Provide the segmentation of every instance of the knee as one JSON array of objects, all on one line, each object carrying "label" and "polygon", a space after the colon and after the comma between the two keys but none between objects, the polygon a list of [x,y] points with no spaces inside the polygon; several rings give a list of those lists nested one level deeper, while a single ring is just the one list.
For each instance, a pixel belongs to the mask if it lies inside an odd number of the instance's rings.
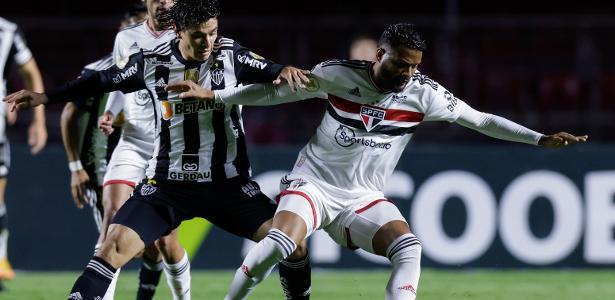
[{"label": "knee", "polygon": [[307,256],[308,252],[308,249],[306,240],[304,240],[298,244],[296,249],[295,250],[288,258],[288,259],[295,260],[301,259]]},{"label": "knee", "polygon": [[122,230],[117,227],[111,227],[107,236],[96,255],[101,258],[110,263],[113,267],[118,268],[122,266],[135,256],[138,252],[144,248],[143,243],[134,231],[126,230]]},{"label": "knee", "polygon": [[412,233],[408,233],[400,236],[391,243],[386,252],[387,258],[393,263],[402,263],[414,261],[420,261],[422,250],[422,246],[420,242],[416,236]]}]

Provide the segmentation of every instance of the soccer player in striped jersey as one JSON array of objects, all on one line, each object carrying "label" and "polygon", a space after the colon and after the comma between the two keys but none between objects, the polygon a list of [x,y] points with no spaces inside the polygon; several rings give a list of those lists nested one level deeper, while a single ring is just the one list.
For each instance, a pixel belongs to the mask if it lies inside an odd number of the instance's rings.
[{"label": "soccer player in striped jersey", "polygon": [[[62,137],[69,163],[69,169],[71,173],[71,193],[76,206],[81,209],[86,204],[92,206],[96,227],[101,230],[103,212],[102,199],[102,184],[108,161],[113,150],[118,141],[120,130],[115,131],[112,136],[108,137],[99,130],[97,126],[98,116],[102,113],[108,98],[113,96],[122,97],[123,93],[117,92],[99,94],[84,100],[66,103],[62,113],[60,126],[62,131]],[[86,77],[88,73],[107,69],[113,65],[111,55],[107,55],[99,60],[85,66],[81,75]]]},{"label": "soccer player in striped jersey", "polygon": [[[146,246],[176,228],[183,220],[202,217],[229,232],[258,242],[270,229],[275,206],[260,190],[257,183],[249,179],[251,174],[239,106],[211,105],[211,103],[179,98],[177,92],[166,92],[168,81],[191,80],[210,89],[222,89],[242,84],[286,81],[292,86],[297,82],[308,82],[303,71],[293,67],[280,65],[259,56],[230,39],[218,36],[218,1],[179,0],[171,10],[178,39],[131,55],[123,68],[115,66],[87,77],[82,77],[47,95],[23,90],[7,97],[6,101],[13,104],[14,109],[81,98],[92,93],[120,90],[126,93],[145,89],[154,101],[156,114],[156,137],[154,154],[147,171],[148,179],[135,189],[135,193],[119,210],[113,220],[107,237],[74,286],[68,299],[92,299],[104,295],[116,269],[122,266]],[[287,258],[289,275],[284,278],[287,295],[293,299],[308,299],[310,290],[310,270],[305,243],[301,243],[299,248]]]},{"label": "soccer player in striped jersey", "polygon": [[[26,88],[38,92],[43,92],[44,86],[37,64],[30,50],[27,46],[23,35],[17,25],[0,17],[0,97],[4,97],[7,91],[6,80],[10,72],[16,67],[23,80]],[[4,193],[6,188],[10,159],[9,142],[6,136],[6,124],[12,125],[16,120],[16,113],[7,113],[5,105],[0,105],[0,290],[2,290],[2,280],[12,279],[14,274],[7,257],[8,230],[7,211],[4,202]],[[28,131],[28,143],[31,147],[31,154],[37,154],[44,148],[47,138],[47,132],[45,122],[44,108],[35,108],[31,124]]]},{"label": "soccer player in striped jersey", "polygon": [[217,105],[241,104],[252,105],[269,105],[316,97],[327,99],[329,103],[326,113],[315,135],[300,152],[291,174],[282,178],[282,190],[277,199],[279,203],[271,231],[249,253],[235,275],[226,299],[244,299],[252,288],[267,275],[263,272],[292,252],[294,245],[302,241],[316,230],[323,229],[339,244],[352,248],[358,247],[389,259],[393,268],[385,293],[385,299],[415,299],[420,275],[421,244],[395,205],[386,199],[382,190],[417,126],[424,121],[445,121],[454,122],[487,135],[504,140],[551,147],[562,147],[585,141],[588,136],[576,136],[563,132],[552,135],[544,135],[500,117],[476,111],[439,84],[417,71],[425,48],[425,42],[411,24],[402,23],[389,26],[380,38],[375,62],[348,60],[331,60],[317,65],[312,71],[312,80],[301,93],[293,93],[285,86],[255,85],[211,92],[188,82],[171,83],[169,90],[185,90],[181,97],[195,97],[203,100],[215,98]]},{"label": "soccer player in striped jersey", "polygon": [[[117,210],[127,201],[136,185],[144,178],[146,168],[154,150],[155,123],[153,102],[147,90],[139,90],[120,97],[110,97],[99,120],[101,131],[111,135],[114,129],[112,125],[114,119],[122,112],[124,121],[120,140],[111,157],[103,181],[103,196],[104,210],[103,227],[107,229]],[[177,231],[173,231],[167,236],[163,237],[154,244],[146,246],[139,274],[138,300],[152,300],[163,269],[174,300],[190,300],[190,268],[187,254],[177,239]],[[174,31],[164,29],[155,17],[156,14],[169,9],[174,2],[171,0],[144,0],[145,7],[133,9],[136,18],[140,10],[147,10],[147,18],[122,28],[115,39],[112,57],[115,64],[124,67],[130,55],[143,48],[148,49],[176,38]],[[112,297],[119,274],[118,270],[104,300],[108,300]],[[97,246],[101,245],[106,236],[106,230],[102,230]]]}]

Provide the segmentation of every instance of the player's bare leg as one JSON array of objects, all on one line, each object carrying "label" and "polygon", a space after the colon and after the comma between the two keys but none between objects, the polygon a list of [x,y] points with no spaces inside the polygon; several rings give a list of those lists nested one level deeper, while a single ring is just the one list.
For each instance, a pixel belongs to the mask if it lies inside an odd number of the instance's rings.
[{"label": "player's bare leg", "polygon": [[191,299],[191,280],[189,259],[186,251],[179,242],[178,237],[178,230],[174,229],[169,235],[160,238],[155,243],[161,254],[164,262],[164,269],[167,279],[167,283],[172,291],[174,300],[187,300]]},{"label": "player's bare leg", "polygon": [[392,273],[386,288],[386,299],[415,299],[420,275],[421,245],[417,238],[411,232],[407,223],[400,220],[394,220],[385,224],[377,231],[372,240],[374,253],[386,257],[391,261],[393,268]]},{"label": "player's bare leg", "polygon": [[[266,222],[259,228],[253,239],[258,242],[250,251],[244,260],[242,266],[237,270],[225,299],[245,299],[254,287],[268,276],[274,266],[280,261],[280,267],[286,266],[291,273],[287,275],[280,274],[282,286],[287,294],[287,298],[298,299],[309,299],[311,284],[309,280],[305,283],[306,270],[308,278],[310,269],[307,254],[307,244],[305,240],[308,228],[303,218],[297,214],[286,210],[280,210],[275,213],[271,226]],[[295,281],[291,276],[293,271],[301,273]],[[294,270],[292,266],[303,265]]]},{"label": "player's bare leg", "polygon": [[69,295],[69,299],[98,299],[104,296],[110,284],[117,269],[124,265],[138,253],[144,249],[144,243],[136,232],[132,228],[117,224],[112,224],[109,228],[107,237],[80,277],[76,281]]},{"label": "player's bare leg", "polygon": [[[126,201],[130,196],[133,190],[133,186],[125,183],[113,183],[111,184],[105,184],[103,188],[103,201],[104,213],[99,237],[95,249],[95,254],[98,253],[99,248],[107,238],[108,230],[110,224],[117,211]],[[114,299],[115,289],[119,275],[121,269],[117,269],[114,275],[113,280],[109,286],[103,300],[110,300]]]},{"label": "player's bare leg", "polygon": [[9,234],[8,230],[7,213],[5,204],[4,197],[6,186],[7,181],[5,177],[0,179],[0,289],[1,287],[1,280],[10,280],[14,278],[15,274],[8,260],[7,251],[8,236]]}]

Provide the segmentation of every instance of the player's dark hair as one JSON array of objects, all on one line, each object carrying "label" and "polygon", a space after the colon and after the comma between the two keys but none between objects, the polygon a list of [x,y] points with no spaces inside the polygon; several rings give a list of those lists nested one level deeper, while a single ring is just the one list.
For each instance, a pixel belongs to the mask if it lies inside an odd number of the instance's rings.
[{"label": "player's dark hair", "polygon": [[401,46],[416,50],[423,51],[427,50],[426,42],[422,38],[418,32],[413,24],[405,23],[396,23],[388,26],[382,34],[379,40],[378,45],[380,47],[387,45],[391,47],[397,47]]},{"label": "player's dark hair", "polygon": [[218,17],[220,15],[218,1],[216,0],[177,0],[171,9],[167,12],[156,17],[165,27],[172,27],[168,25],[174,25],[176,31],[180,31],[192,26],[196,26],[209,20],[210,19]]}]

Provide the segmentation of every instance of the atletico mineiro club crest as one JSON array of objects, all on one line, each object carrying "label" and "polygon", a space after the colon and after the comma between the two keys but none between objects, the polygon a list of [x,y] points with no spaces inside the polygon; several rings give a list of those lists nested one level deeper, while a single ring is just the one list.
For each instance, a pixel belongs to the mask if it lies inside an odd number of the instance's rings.
[{"label": "atletico mineiro club crest", "polygon": [[385,117],[386,110],[371,106],[363,105],[360,111],[360,116],[367,131],[369,132],[381,122]]}]

